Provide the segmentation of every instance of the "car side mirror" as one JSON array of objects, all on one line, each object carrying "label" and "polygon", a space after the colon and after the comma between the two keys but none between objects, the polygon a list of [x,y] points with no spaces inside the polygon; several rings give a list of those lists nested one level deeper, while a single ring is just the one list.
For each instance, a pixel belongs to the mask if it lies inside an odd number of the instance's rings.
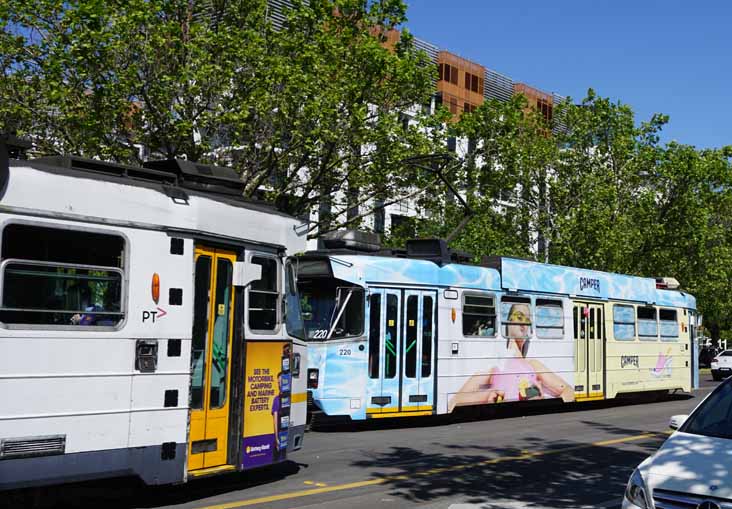
[{"label": "car side mirror", "polygon": [[670,418],[669,424],[669,428],[676,430],[683,425],[685,421],[688,417],[688,415],[675,415]]}]

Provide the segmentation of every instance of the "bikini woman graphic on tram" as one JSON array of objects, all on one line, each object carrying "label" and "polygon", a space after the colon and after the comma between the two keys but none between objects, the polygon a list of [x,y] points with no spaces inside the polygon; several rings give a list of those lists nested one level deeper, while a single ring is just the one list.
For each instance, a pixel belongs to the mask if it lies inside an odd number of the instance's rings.
[{"label": "bikini woman graphic on tram", "polygon": [[574,396],[572,387],[561,377],[551,371],[540,361],[526,358],[528,354],[532,329],[530,308],[528,303],[504,303],[502,304],[508,308],[503,323],[506,339],[506,348],[503,359],[498,366],[492,367],[487,374],[473,375],[451,399],[449,403],[449,411],[458,406],[539,399],[547,397],[560,397],[565,401],[571,401]]}]

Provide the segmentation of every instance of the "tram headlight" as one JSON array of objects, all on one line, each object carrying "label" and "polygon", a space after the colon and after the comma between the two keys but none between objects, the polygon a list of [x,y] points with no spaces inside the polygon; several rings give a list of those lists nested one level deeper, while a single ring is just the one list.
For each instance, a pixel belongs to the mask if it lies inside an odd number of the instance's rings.
[{"label": "tram headlight", "polygon": [[308,369],[307,384],[308,389],[318,389],[319,370],[317,369]]}]

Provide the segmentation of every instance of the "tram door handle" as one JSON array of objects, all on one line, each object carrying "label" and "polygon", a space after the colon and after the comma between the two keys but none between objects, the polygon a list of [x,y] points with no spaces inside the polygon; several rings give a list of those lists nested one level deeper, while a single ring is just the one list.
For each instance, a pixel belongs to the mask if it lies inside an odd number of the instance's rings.
[{"label": "tram door handle", "polygon": [[157,340],[137,340],[136,345],[135,369],[143,373],[151,373],[156,371],[157,365],[158,344]]}]

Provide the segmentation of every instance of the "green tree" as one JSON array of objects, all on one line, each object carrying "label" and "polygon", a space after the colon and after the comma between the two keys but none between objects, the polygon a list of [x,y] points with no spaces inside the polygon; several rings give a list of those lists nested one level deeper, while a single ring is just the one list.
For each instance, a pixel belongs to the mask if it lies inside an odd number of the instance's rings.
[{"label": "green tree", "polygon": [[[540,239],[545,240],[551,235],[548,197],[553,180],[548,170],[556,160],[558,149],[543,118],[528,107],[526,99],[520,95],[507,102],[490,99],[472,113],[463,115],[457,124],[450,126],[447,134],[468,141],[468,149],[451,175],[455,185],[464,196],[474,216],[453,242],[454,246],[472,253],[477,256],[491,254],[527,257],[534,255],[531,248]],[[445,237],[457,226],[465,212],[464,208],[447,193],[426,195],[421,202],[434,219],[421,225],[421,233]]]},{"label": "green tree", "polygon": [[[431,121],[418,106],[430,102],[434,67],[423,52],[417,51],[407,30],[391,49],[387,43],[388,31],[405,21],[405,4],[400,0],[369,2],[354,0],[316,0],[293,2],[280,31],[268,23],[266,0],[222,0],[202,2],[183,0],[146,0],[116,1],[8,0],[0,6],[0,62],[4,77],[0,86],[0,128],[34,138],[38,153],[74,154],[123,162],[136,161],[143,146],[151,150],[150,159],[179,157],[236,167],[246,185],[246,196],[264,193],[284,211],[303,216],[322,203],[321,232],[345,222],[347,209],[365,211],[372,207],[376,195],[394,200],[410,192],[415,178],[398,164],[407,155],[433,151],[434,139],[420,126]],[[405,130],[402,114],[412,110],[413,123]],[[354,223],[361,214],[351,214]]]},{"label": "green tree", "polygon": [[[631,107],[599,96],[591,90],[580,103],[565,102],[556,108],[554,119],[562,124],[550,126],[519,96],[506,103],[489,101],[450,128],[452,134],[473,140],[475,149],[466,153],[454,178],[476,215],[452,244],[478,256],[491,254],[526,257],[558,264],[652,277],[669,276],[677,278],[685,290],[695,294],[709,330],[716,339],[721,331],[731,329],[730,310],[732,306],[732,147],[706,151],[676,143],[660,144],[660,134],[668,118],[655,114],[649,121],[637,124]],[[444,195],[431,194],[424,202],[432,214],[420,223],[420,233],[445,237],[458,223],[463,210]]]}]

